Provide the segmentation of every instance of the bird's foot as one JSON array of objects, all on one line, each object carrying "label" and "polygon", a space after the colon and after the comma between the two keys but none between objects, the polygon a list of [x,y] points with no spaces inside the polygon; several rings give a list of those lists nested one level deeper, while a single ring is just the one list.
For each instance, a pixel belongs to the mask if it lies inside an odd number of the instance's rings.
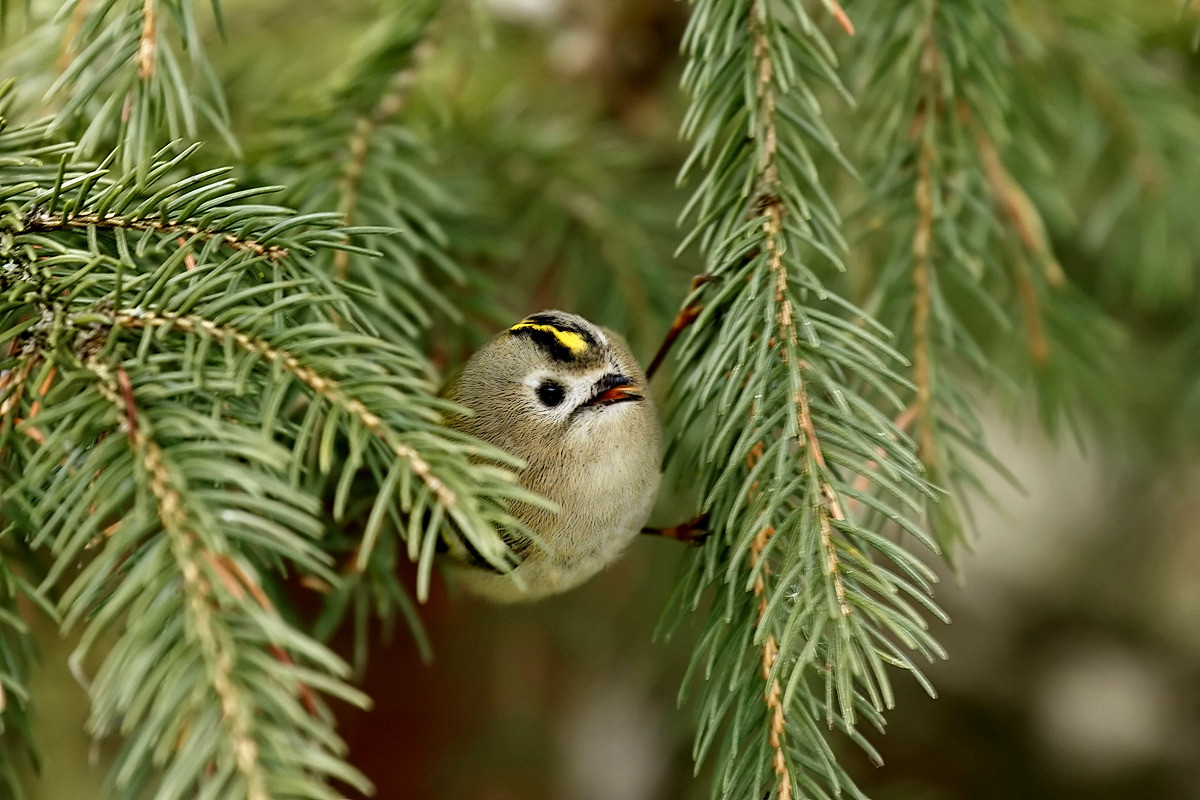
[{"label": "bird's foot", "polygon": [[707,528],[708,514],[702,514],[694,518],[678,525],[659,528],[643,528],[642,534],[657,536],[682,542],[694,546],[703,545],[711,533]]}]

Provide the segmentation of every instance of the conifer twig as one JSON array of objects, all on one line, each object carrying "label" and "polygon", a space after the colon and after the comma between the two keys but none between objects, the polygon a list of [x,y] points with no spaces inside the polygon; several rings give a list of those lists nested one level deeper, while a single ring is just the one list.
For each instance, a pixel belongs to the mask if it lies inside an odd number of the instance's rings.
[{"label": "conifer twig", "polygon": [[[774,65],[769,55],[769,41],[758,20],[761,9],[756,2],[750,15],[754,39],[754,55],[757,65],[757,93],[762,108],[760,124],[763,134],[764,163],[758,176],[760,191],[758,204],[770,272],[774,278],[774,296],[776,308],[776,325],[786,339],[786,346],[779,351],[786,365],[789,353],[799,352],[799,339],[792,305],[787,293],[789,279],[780,239],[783,229],[784,206],[778,193],[780,181],[776,156],[778,137],[775,125]],[[794,365],[800,375],[794,396],[799,426],[805,440],[801,441],[818,473],[815,477],[820,488],[821,544],[825,551],[825,566],[834,583],[835,593],[842,613],[847,616],[851,613],[845,598],[845,589],[828,515],[840,521],[845,518],[836,492],[821,473],[828,468],[813,424],[805,376],[805,364],[801,362]]]},{"label": "conifer twig", "polygon": [[39,209],[27,215],[24,221],[25,230],[45,232],[60,230],[91,227],[145,231],[151,230],[166,234],[184,234],[201,238],[218,240],[222,244],[237,250],[244,250],[273,261],[281,260],[289,255],[288,249],[277,245],[267,245],[250,238],[224,232],[212,230],[181,221],[164,220],[156,217],[123,217],[119,215],[73,214],[47,212]]},{"label": "conifer twig", "polygon": [[[1008,171],[995,144],[965,104],[960,102],[959,112],[969,123],[977,145],[984,172],[995,201],[1005,213],[1011,227],[1019,239],[1044,269],[1046,278],[1053,287],[1065,284],[1065,276],[1049,245],[1041,219],[1029,197]],[[1017,264],[1014,277],[1027,331],[1027,343],[1031,359],[1036,367],[1044,367],[1049,363],[1051,355],[1042,318],[1041,302],[1027,264]]]},{"label": "conifer twig", "polygon": [[[434,47],[431,41],[425,37],[416,45],[407,64],[393,75],[388,89],[371,113],[359,117],[355,124],[354,133],[349,143],[349,158],[339,184],[341,196],[338,210],[347,226],[352,223],[358,203],[362,178],[370,149],[372,138],[378,128],[396,117],[403,109],[410,93],[417,81],[420,69],[433,53]],[[349,264],[349,252],[340,249],[334,255],[333,268],[337,280],[346,280]]]},{"label": "conifer twig", "polygon": [[155,69],[155,60],[157,45],[157,0],[143,0],[142,13],[142,26],[137,50],[138,74],[139,80],[146,81],[152,77]]},{"label": "conifer twig", "polygon": [[[760,124],[763,134],[764,163],[756,179],[760,193],[759,207],[770,269],[775,278],[776,322],[789,338],[793,335],[791,306],[786,296],[787,274],[779,248],[778,238],[782,225],[782,204],[775,193],[779,182],[778,170],[775,162],[777,135],[775,128],[775,101],[772,83],[774,66],[769,56],[769,42],[761,21],[761,0],[756,0],[751,7],[749,16],[753,41],[753,57],[757,67],[756,94],[762,110]],[[768,741],[773,751],[771,765],[776,777],[776,794],[780,800],[791,800],[791,777],[783,747],[785,724],[778,681],[772,681],[772,673],[777,653],[777,644],[773,633],[768,633],[760,650],[763,680],[767,683],[764,697],[769,714]],[[774,530],[771,526],[763,526],[754,540],[749,555],[751,572],[757,571],[752,589],[758,600],[756,619],[760,624],[768,605],[765,576],[769,565],[759,563],[763,551]],[[785,362],[788,350],[783,349]]]},{"label": "conifer twig", "polygon": [[119,367],[115,377],[112,368],[93,358],[86,365],[99,379],[96,389],[115,407],[121,428],[127,435],[137,462],[148,478],[149,489],[157,501],[157,515],[170,542],[170,549],[180,573],[187,606],[190,612],[193,632],[199,642],[211,673],[212,687],[219,700],[222,720],[228,727],[235,764],[243,779],[248,800],[270,800],[256,742],[251,732],[253,718],[232,679],[235,658],[213,629],[211,587],[199,567],[205,553],[197,550],[195,534],[188,529],[188,512],[159,446],[150,436],[145,425],[138,423],[128,377]]},{"label": "conifer twig", "polygon": [[[783,229],[784,210],[777,161],[778,133],[776,127],[775,67],[770,54],[770,41],[763,27],[763,0],[757,0],[751,6],[749,20],[756,82],[755,88],[758,104],[761,159],[755,178],[757,197],[755,205],[759,217],[768,269],[774,284],[775,321],[779,336],[784,338],[779,354],[786,365],[790,354],[799,353],[799,340],[791,301],[788,295],[789,276],[780,239]],[[825,461],[812,419],[804,372],[805,364],[801,361],[791,366],[799,373],[793,398],[803,439],[801,444],[820,490],[817,500],[821,546],[825,553],[824,568],[833,581],[836,598],[843,615],[850,614],[828,514],[832,513],[839,521],[843,517],[836,493],[824,478]],[[760,649],[763,680],[767,682],[764,698],[769,713],[768,740],[773,752],[771,765],[776,777],[776,796],[781,800],[790,800],[792,783],[783,741],[786,725],[779,682],[771,676],[779,648],[773,633],[768,633]],[[760,563],[761,555],[774,531],[774,526],[764,525],[751,545],[749,567],[755,574],[753,591],[758,600],[756,619],[760,625],[769,605],[766,590],[767,563]]]},{"label": "conifer twig", "polygon": [[1005,166],[1000,153],[994,142],[969,108],[966,103],[960,100],[957,107],[960,117],[965,118],[969,124],[977,146],[989,187],[996,202],[1003,209],[1013,231],[1028,250],[1039,262],[1044,269],[1046,278],[1052,286],[1062,286],[1066,281],[1065,274],[1053,254],[1042,219],[1031,199]]},{"label": "conifer twig", "polygon": [[935,155],[931,129],[940,102],[938,79],[940,60],[932,30],[932,19],[927,19],[923,34],[925,40],[920,63],[921,105],[918,109],[913,132],[918,146],[916,179],[914,183],[914,197],[917,209],[917,217],[912,246],[914,260],[912,274],[914,293],[913,324],[913,374],[916,391],[915,407],[918,420],[917,440],[919,457],[930,468],[934,467],[936,459],[933,402],[933,372],[930,333],[931,277],[930,251],[933,237],[934,215],[933,163]]},{"label": "conifer twig", "polygon": [[1041,303],[1027,265],[1018,265],[1014,277],[1022,310],[1022,317],[1026,325],[1027,341],[1030,356],[1035,366],[1040,368],[1046,366],[1050,360],[1050,349],[1048,344],[1042,319]]},{"label": "conifer twig", "polygon": [[[783,746],[786,724],[779,680],[773,677],[773,670],[778,653],[778,646],[774,633],[769,633],[764,640],[761,650],[761,675],[767,684],[766,701],[770,717],[769,730],[769,743],[773,750],[772,767],[777,777],[776,800],[790,800],[792,785]],[[756,608],[756,622],[761,623],[768,606],[765,577],[769,572],[769,565],[759,563],[764,550],[775,529],[770,526],[763,526],[753,541],[749,554],[749,566],[752,572],[757,571],[752,590],[758,600]]]},{"label": "conifer twig", "polygon": [[[674,386],[684,426],[676,432],[680,451],[698,420],[712,422],[712,439],[701,446],[703,506],[712,513],[720,546],[696,553],[694,581],[683,593],[695,608],[704,586],[722,586],[691,666],[708,671],[712,685],[737,687],[734,703],[723,689],[704,690],[696,757],[703,758],[720,725],[727,727],[716,794],[726,797],[836,796],[854,788],[817,723],[840,727],[853,737],[858,712],[877,724],[892,699],[886,663],[920,672],[905,650],[929,656],[941,652],[907,597],[938,614],[928,595],[933,573],[905,548],[892,547],[855,518],[853,481],[864,474],[887,471],[878,495],[862,501],[932,548],[927,532],[901,508],[931,494],[909,438],[898,434],[868,396],[876,392],[895,401],[899,377],[884,365],[895,356],[866,314],[850,322],[853,306],[825,286],[813,265],[824,257],[837,267],[847,246],[838,213],[814,165],[817,149],[851,169],[823,118],[812,74],[843,92],[828,43],[801,6],[780,0],[698,0],[684,40],[689,59],[684,82],[692,98],[682,130],[695,141],[683,175],[701,174],[684,216],[696,220],[684,244],[698,243],[706,259],[706,272],[726,282],[719,292],[705,293],[701,324],[689,327]],[[757,669],[746,671],[746,630]],[[809,683],[814,677],[825,682],[825,697]],[[915,578],[916,584],[905,583],[893,567]],[[802,59],[813,71],[796,70]]]},{"label": "conifer twig", "polygon": [[113,324],[123,327],[140,327],[149,326],[175,328],[187,332],[203,332],[219,342],[232,342],[245,351],[255,354],[268,363],[280,365],[312,390],[352,416],[381,441],[399,458],[408,463],[409,467],[447,509],[454,507],[458,501],[455,494],[433,471],[429,464],[417,450],[402,442],[384,420],[359,400],[348,396],[337,381],[319,373],[288,352],[230,326],[220,325],[197,315],[181,315],[173,312],[126,309],[113,314]]},{"label": "conifer twig", "polygon": [[[669,327],[662,342],[645,371],[647,380],[651,380],[666,358],[678,338],[688,326],[694,323],[701,311],[701,307],[698,302],[688,302],[679,311]],[[702,285],[712,279],[710,275],[700,275],[693,278],[690,291],[693,293]]]}]

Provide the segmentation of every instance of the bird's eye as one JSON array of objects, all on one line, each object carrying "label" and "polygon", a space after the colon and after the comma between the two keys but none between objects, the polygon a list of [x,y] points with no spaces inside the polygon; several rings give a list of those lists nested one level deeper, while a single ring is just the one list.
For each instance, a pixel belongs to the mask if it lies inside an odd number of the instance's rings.
[{"label": "bird's eye", "polygon": [[564,388],[558,383],[551,381],[547,381],[542,383],[537,387],[536,392],[539,399],[545,406],[550,407],[556,406],[562,402],[565,396]]}]

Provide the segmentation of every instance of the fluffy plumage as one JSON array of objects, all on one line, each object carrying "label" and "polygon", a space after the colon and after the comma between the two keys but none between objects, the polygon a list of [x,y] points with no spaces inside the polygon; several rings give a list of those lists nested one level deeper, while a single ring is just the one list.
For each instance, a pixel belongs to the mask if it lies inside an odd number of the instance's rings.
[{"label": "fluffy plumage", "polygon": [[548,311],[530,316],[494,337],[476,352],[442,392],[474,413],[455,417],[448,424],[507,450],[527,462],[519,483],[560,506],[559,514],[521,504],[513,510],[546,544],[545,550],[527,542],[514,542],[514,551],[524,560],[510,574],[501,574],[471,558],[461,541],[451,548],[463,565],[458,571],[465,587],[478,594],[500,602],[531,600],[574,588],[617,558],[642,528],[651,511],[660,481],[661,428],[644,372],[619,336],[579,316],[559,311]]}]

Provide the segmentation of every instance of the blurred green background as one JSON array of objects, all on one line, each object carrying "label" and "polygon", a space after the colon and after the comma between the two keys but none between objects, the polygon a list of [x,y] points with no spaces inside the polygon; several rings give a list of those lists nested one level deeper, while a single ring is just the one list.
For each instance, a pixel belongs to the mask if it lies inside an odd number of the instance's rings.
[{"label": "blurred green background", "polygon": [[[1200,464],[1195,433],[1200,412],[1200,325],[1196,321],[1200,234],[1200,61],[1191,46],[1197,15],[1178,20],[1179,2],[1013,3],[1027,40],[1014,69],[1060,76],[1014,102],[1052,108],[1040,156],[1052,168],[1028,184],[1067,273],[1125,332],[1111,390],[1091,399],[1104,413],[1081,418],[1077,439],[1048,440],[1021,392],[980,386],[979,399],[995,450],[1024,488],[995,479],[993,504],[978,502],[975,543],[957,575],[946,573],[937,596],[954,622],[935,631],[951,655],[927,671],[941,697],[932,701],[912,682],[901,682],[886,736],[868,735],[886,762],[873,768],[850,746],[843,751],[861,788],[876,800],[1200,798]],[[538,307],[570,307],[627,332],[638,354],[648,359],[699,266],[694,253],[676,254],[676,219],[687,194],[673,183],[687,148],[676,136],[682,112],[678,43],[689,7],[669,0],[491,0],[448,5],[431,30],[432,49],[403,117],[430,152],[432,173],[457,197],[488,199],[442,210],[455,257],[479,278],[455,300],[473,311],[464,332],[436,329],[429,346],[447,370],[497,326]],[[692,779],[690,714],[675,704],[694,633],[685,626],[670,643],[652,637],[683,554],[672,542],[643,541],[616,566],[581,589],[539,605],[499,608],[452,596],[441,582],[423,612],[436,657],[426,666],[406,630],[373,648],[361,680],[375,710],[339,712],[353,761],[375,782],[380,799],[646,800],[707,797],[708,778]],[[375,3],[226,2],[229,38],[210,42],[252,179],[281,119],[305,112],[314,93],[337,81],[358,40],[381,16]],[[94,800],[110,744],[87,738],[85,693],[66,668],[70,646],[42,619],[36,731],[46,762],[29,784],[37,800]],[[870,285],[872,247],[853,241],[848,285]],[[834,128],[852,145],[856,111],[834,105]],[[684,517],[688,503],[668,494],[658,514],[665,522]],[[7,45],[8,71],[22,69],[29,38]],[[201,156],[219,164],[239,158],[214,139]],[[833,179],[848,211],[862,191],[841,177]]]}]

